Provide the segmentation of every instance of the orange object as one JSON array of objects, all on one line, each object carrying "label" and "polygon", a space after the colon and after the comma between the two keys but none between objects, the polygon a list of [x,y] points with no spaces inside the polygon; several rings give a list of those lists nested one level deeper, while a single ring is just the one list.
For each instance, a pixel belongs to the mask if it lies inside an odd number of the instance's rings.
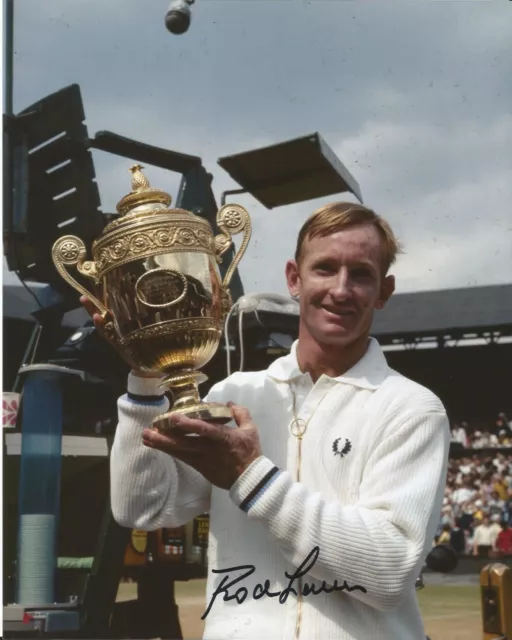
[{"label": "orange object", "polygon": [[480,574],[482,613],[484,640],[496,640],[503,638],[512,638],[512,569],[501,563],[494,563],[485,566]]},{"label": "orange object", "polygon": [[145,531],[134,529],[131,533],[131,538],[126,548],[124,560],[124,566],[138,566],[146,564],[146,556],[148,540],[148,533]]}]

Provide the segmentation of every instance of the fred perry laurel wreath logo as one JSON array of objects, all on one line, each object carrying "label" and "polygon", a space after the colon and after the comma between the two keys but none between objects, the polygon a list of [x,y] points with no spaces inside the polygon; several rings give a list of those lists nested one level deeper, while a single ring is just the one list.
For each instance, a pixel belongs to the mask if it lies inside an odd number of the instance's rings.
[{"label": "fred perry laurel wreath logo", "polygon": [[342,458],[351,451],[352,447],[351,442],[347,439],[345,439],[345,443],[341,451],[339,448],[339,444],[342,438],[337,438],[333,443],[332,447],[334,455],[338,455]]}]

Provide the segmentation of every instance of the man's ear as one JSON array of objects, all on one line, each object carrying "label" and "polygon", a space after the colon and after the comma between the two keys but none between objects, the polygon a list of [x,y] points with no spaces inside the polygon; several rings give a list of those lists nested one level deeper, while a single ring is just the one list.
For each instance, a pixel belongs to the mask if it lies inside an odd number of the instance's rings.
[{"label": "man's ear", "polygon": [[300,283],[299,268],[295,260],[288,260],[286,264],[285,271],[286,279],[289,292],[292,297],[297,297],[300,293]]},{"label": "man's ear", "polygon": [[383,280],[381,284],[381,288],[379,300],[375,306],[377,310],[383,309],[387,302],[395,291],[395,276],[391,275],[387,275]]}]

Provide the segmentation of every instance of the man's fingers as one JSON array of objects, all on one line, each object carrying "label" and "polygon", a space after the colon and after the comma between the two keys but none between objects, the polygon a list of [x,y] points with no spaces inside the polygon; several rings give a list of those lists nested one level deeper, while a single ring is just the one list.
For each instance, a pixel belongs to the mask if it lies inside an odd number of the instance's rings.
[{"label": "man's fingers", "polygon": [[252,421],[251,416],[249,412],[245,407],[239,406],[233,403],[228,403],[228,407],[229,406],[234,419],[236,423],[239,427],[243,425]]},{"label": "man's fingers", "polygon": [[143,433],[142,440],[145,445],[171,454],[176,455],[181,452],[197,452],[203,449],[203,442],[200,443],[198,438],[189,437],[178,433],[170,435],[163,434],[153,429],[146,429]]},{"label": "man's fingers", "polygon": [[80,299],[82,305],[91,317],[93,321],[94,326],[99,330],[103,329],[104,324],[104,320],[101,315],[98,311],[97,307],[92,303],[90,299],[83,295]]},{"label": "man's fingers", "polygon": [[[194,449],[187,443],[178,443],[178,439],[167,437],[162,440],[154,436],[154,438],[143,436],[143,444],[149,447],[160,451],[190,466],[194,467],[205,458],[205,451],[197,451],[197,443]],[[196,441],[200,439],[183,436],[179,440]]]},{"label": "man's fingers", "polygon": [[106,336],[102,333],[105,325],[105,320],[98,311],[97,307],[92,303],[90,299],[85,296],[80,297],[80,302],[92,319],[95,327],[105,339]]},{"label": "man's fingers", "polygon": [[97,308],[87,296],[81,296],[80,301],[82,305],[92,318],[98,312]]},{"label": "man's fingers", "polygon": [[92,314],[93,323],[95,327],[95,328],[101,331],[104,327],[104,321],[100,314],[96,313]]},{"label": "man's fingers", "polygon": [[217,425],[200,420],[192,419],[179,415],[171,418],[176,428],[184,432],[196,434],[203,437],[215,440],[225,440],[228,436],[229,432],[229,428],[222,425]]}]

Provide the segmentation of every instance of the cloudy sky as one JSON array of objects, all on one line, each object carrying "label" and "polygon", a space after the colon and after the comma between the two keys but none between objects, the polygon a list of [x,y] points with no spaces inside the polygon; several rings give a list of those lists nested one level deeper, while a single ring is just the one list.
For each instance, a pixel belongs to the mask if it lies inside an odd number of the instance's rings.
[{"label": "cloudy sky", "polygon": [[[183,36],[172,36],[162,22],[169,3],[163,0],[15,0],[15,112],[45,95],[75,82],[81,85],[90,135],[104,128],[148,143],[200,156],[215,176],[215,193],[238,186],[216,164],[217,158],[318,131],[360,184],[365,202],[388,219],[407,250],[395,268],[398,292],[504,283],[512,280],[512,12],[508,0],[481,1],[377,2],[274,0],[195,0],[191,29]],[[268,211],[248,195],[236,197],[251,212],[254,228],[253,240],[240,269],[246,291],[285,292],[283,269],[286,258],[292,255],[297,231],[310,212],[333,197]],[[108,212],[129,189],[128,160],[96,152],[95,157],[103,210]],[[150,181],[176,195],[178,176],[148,167]],[[336,199],[355,199],[342,193]]]}]

